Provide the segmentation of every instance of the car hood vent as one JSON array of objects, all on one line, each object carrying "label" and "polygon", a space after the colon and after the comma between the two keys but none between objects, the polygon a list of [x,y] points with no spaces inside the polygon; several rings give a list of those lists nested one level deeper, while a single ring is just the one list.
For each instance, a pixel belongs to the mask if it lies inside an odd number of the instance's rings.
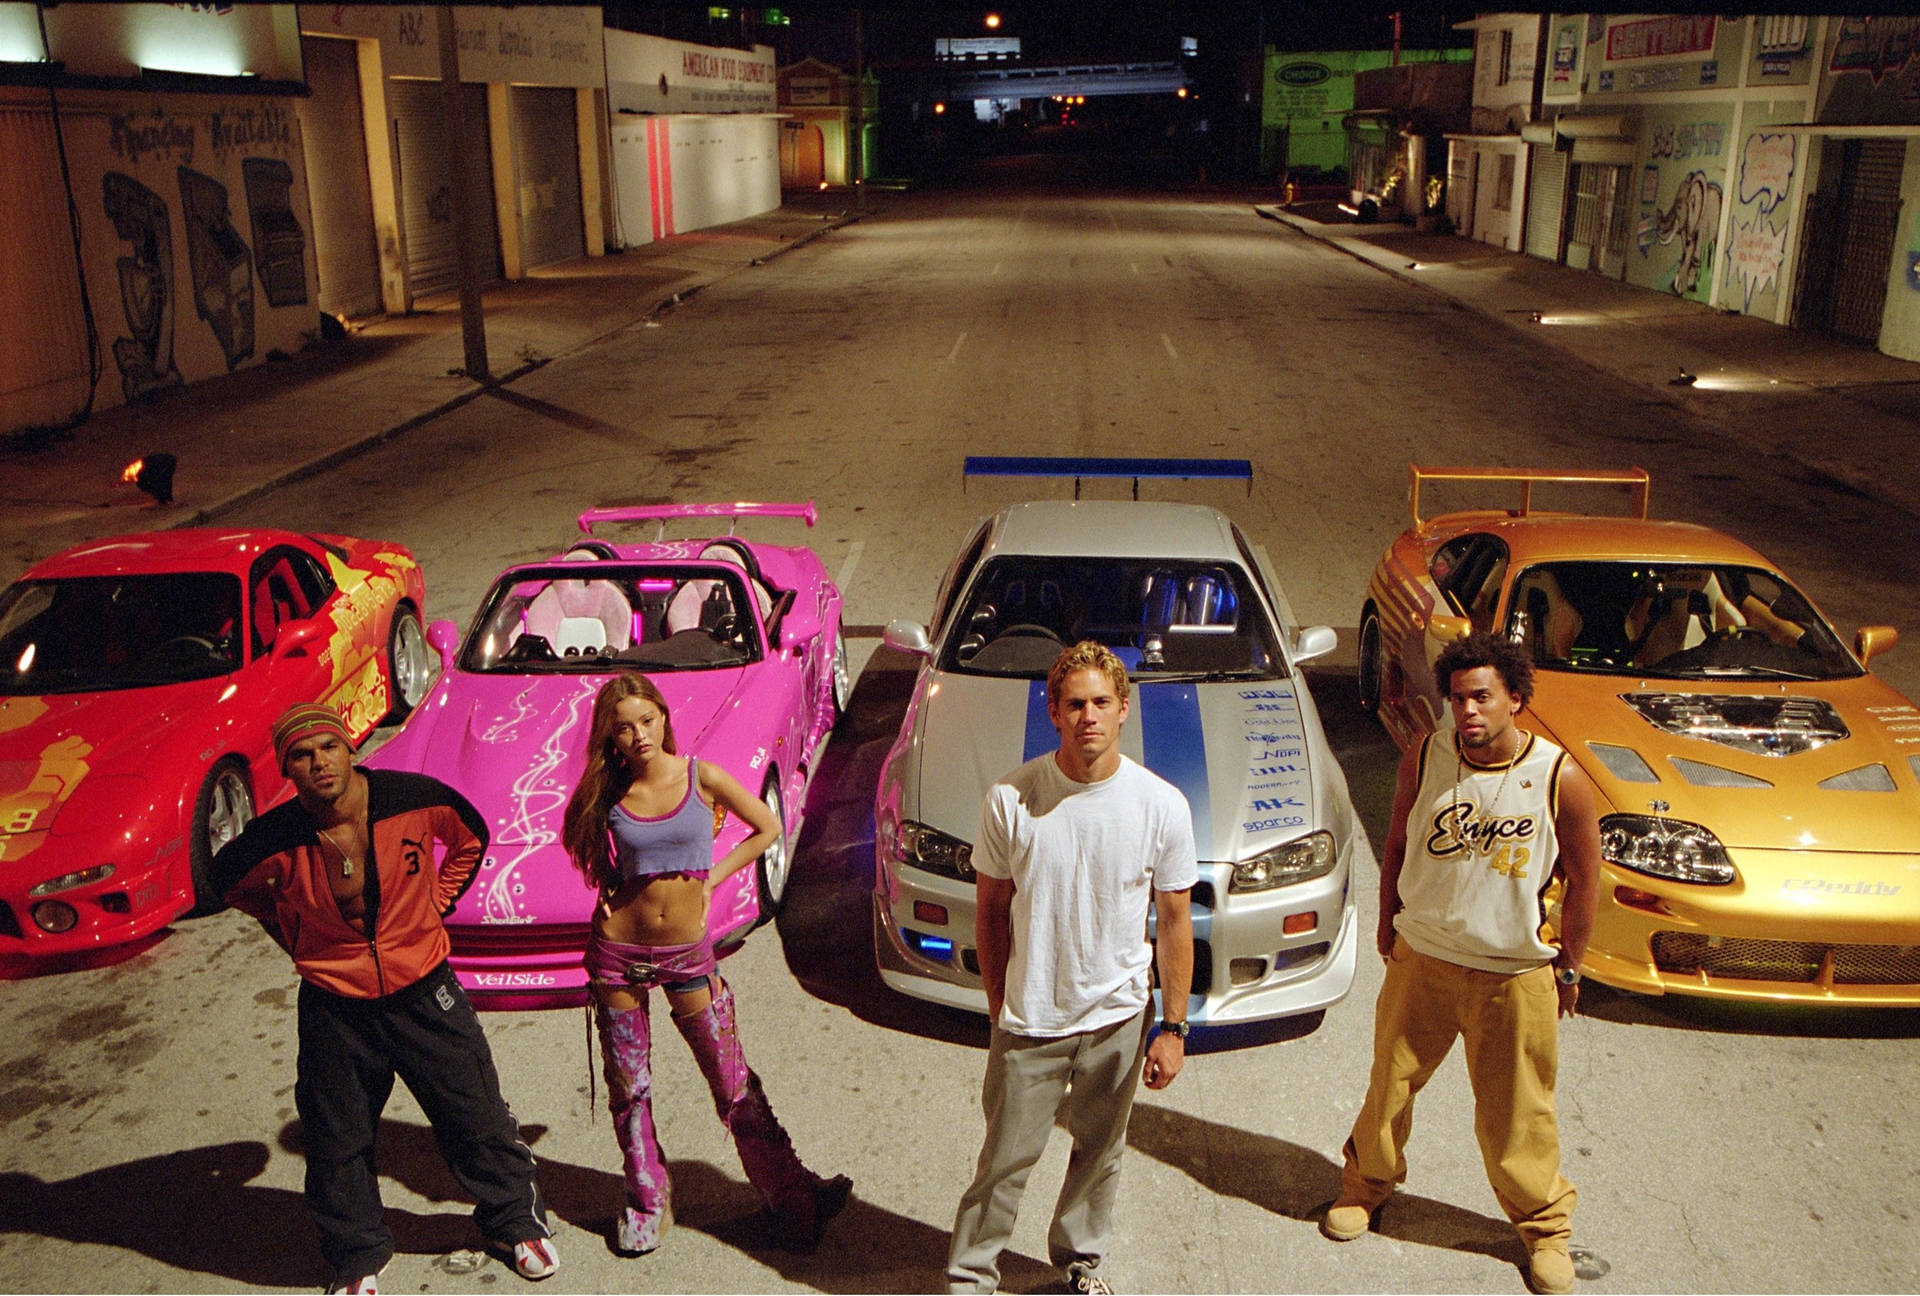
[{"label": "car hood vent", "polygon": [[1850,731],[1831,704],[1817,698],[1799,697],[1649,692],[1622,694],[1621,699],[1655,727],[1679,736],[1703,739],[1759,755],[1786,757],[1850,737]]}]

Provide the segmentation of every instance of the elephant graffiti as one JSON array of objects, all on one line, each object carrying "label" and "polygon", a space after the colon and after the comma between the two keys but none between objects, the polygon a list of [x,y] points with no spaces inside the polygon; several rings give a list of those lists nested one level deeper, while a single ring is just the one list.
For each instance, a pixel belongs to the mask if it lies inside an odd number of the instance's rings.
[{"label": "elephant graffiti", "polygon": [[1684,297],[1697,289],[1702,268],[1711,257],[1722,207],[1722,188],[1707,180],[1704,172],[1694,171],[1686,175],[1667,210],[1656,214],[1650,228],[1643,227],[1641,246],[1644,255],[1654,241],[1664,246],[1679,241],[1680,253],[1675,263],[1672,292]]},{"label": "elephant graffiti", "polygon": [[116,259],[123,316],[129,336],[116,339],[110,348],[120,374],[124,398],[131,402],[156,391],[182,386],[183,379],[174,362],[173,310],[174,294],[170,214],[164,201],[147,186],[123,173],[108,171],[103,178],[103,207],[118,236],[130,245],[129,254]]},{"label": "elephant graffiti", "polygon": [[177,168],[196,310],[207,323],[220,344],[230,371],[254,352],[254,309],[251,258],[248,248],[230,219],[226,187],[210,177],[186,167]]}]

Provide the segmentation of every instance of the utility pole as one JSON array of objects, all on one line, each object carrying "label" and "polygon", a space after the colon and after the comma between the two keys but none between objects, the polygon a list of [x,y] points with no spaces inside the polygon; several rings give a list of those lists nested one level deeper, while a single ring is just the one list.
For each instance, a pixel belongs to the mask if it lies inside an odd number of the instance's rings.
[{"label": "utility pole", "polygon": [[855,51],[855,60],[852,163],[853,169],[852,181],[856,190],[858,211],[866,211],[866,191],[864,183],[865,155],[864,141],[865,109],[863,21],[862,12],[857,6],[853,12]]},{"label": "utility pole", "polygon": [[483,310],[472,251],[474,224],[469,207],[469,174],[466,150],[467,129],[461,92],[457,38],[452,4],[438,6],[441,81],[450,141],[451,206],[456,243],[456,279],[460,304],[466,375],[473,380],[487,385],[493,382],[488,361]]}]

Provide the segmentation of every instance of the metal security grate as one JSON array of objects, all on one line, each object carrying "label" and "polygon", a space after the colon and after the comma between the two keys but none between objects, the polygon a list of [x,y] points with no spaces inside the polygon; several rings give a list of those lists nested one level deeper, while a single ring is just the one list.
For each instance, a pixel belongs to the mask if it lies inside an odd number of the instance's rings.
[{"label": "metal security grate", "polygon": [[1808,983],[1819,980],[1830,951],[1834,985],[1920,985],[1920,946],[1842,944],[1739,938],[1728,938],[1715,943],[1711,937],[1699,933],[1659,932],[1653,937],[1652,948],[1656,965],[1664,972],[1731,979]]}]

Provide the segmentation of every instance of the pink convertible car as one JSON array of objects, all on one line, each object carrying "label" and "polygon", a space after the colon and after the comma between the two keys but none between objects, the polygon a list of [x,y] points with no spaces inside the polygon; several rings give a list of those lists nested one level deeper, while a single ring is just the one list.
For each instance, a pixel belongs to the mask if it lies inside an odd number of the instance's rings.
[{"label": "pink convertible car", "polygon": [[[406,725],[367,764],[430,773],[464,792],[489,822],[492,840],[477,877],[448,920],[455,972],[479,1005],[498,1008],[565,1006],[585,999],[582,959],[594,898],[560,845],[563,809],[581,771],[594,694],[615,671],[639,670],[653,679],[668,699],[679,747],[723,766],[764,798],[783,822],[782,838],[757,864],[725,881],[713,897],[712,934],[724,953],[777,911],[783,899],[804,796],[815,761],[851,691],[838,591],[814,551],[727,536],[614,545],[592,537],[597,524],[669,521],[773,516],[816,521],[814,504],[721,503],[593,509],[578,518],[586,538],[552,560],[510,567],[495,580],[463,640],[452,622],[435,622],[427,631],[444,671]],[[716,843],[716,858],[748,835],[746,825],[731,817]]]}]

